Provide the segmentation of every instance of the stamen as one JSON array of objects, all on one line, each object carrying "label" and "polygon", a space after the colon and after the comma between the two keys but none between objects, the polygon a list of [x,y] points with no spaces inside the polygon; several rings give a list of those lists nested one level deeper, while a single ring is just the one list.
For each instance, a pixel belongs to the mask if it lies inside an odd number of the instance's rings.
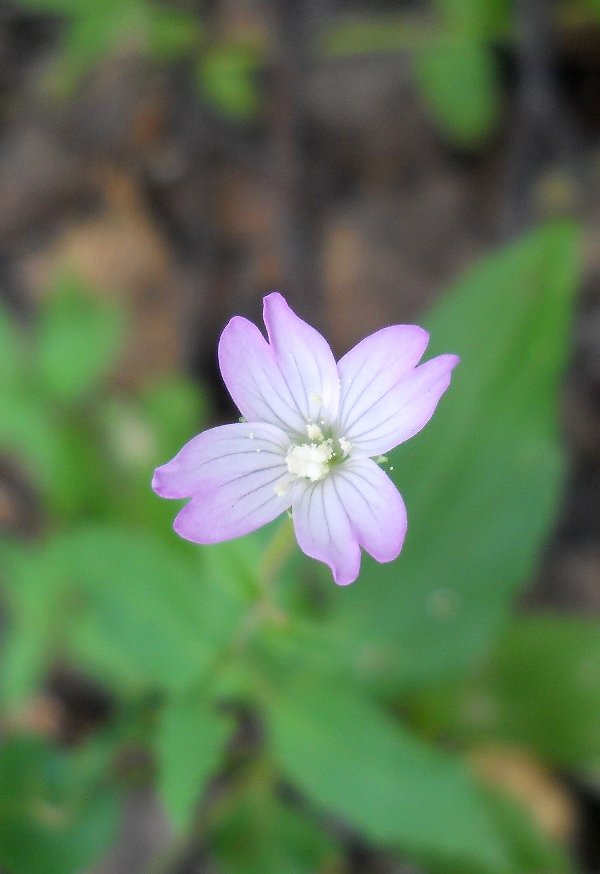
[{"label": "stamen", "polygon": [[329,472],[329,462],[333,455],[332,447],[327,442],[295,445],[290,448],[285,459],[287,464],[289,473],[298,477],[305,477],[312,482],[316,482],[324,478]]},{"label": "stamen", "polygon": [[344,437],[339,437],[339,443],[340,447],[345,457],[350,453],[352,448],[352,444]]},{"label": "stamen", "polygon": [[321,428],[317,425],[309,422],[306,426],[306,431],[309,439],[314,440],[322,440],[323,434]]}]

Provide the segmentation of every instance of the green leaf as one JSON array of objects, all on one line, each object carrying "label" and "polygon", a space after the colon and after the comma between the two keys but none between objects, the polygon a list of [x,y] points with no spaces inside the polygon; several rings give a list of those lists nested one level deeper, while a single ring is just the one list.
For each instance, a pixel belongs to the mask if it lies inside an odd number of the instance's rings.
[{"label": "green leaf", "polygon": [[483,790],[485,806],[496,827],[509,847],[516,862],[516,867],[520,874],[539,874],[543,872],[547,874],[566,874],[573,869],[565,851],[560,845],[544,835],[529,811],[512,799],[497,791]]},{"label": "green leaf", "polygon": [[92,390],[108,373],[114,365],[123,338],[123,314],[117,306],[83,291],[79,283],[71,278],[63,278],[41,306],[39,314],[38,335],[38,356],[42,379],[49,393],[61,402],[74,402]]},{"label": "green leaf", "polygon": [[421,862],[460,863],[463,871],[506,873],[512,869],[490,820],[482,808],[479,792],[462,763],[427,746],[389,719],[364,697],[342,685],[321,685],[315,681],[289,682],[270,704],[267,727],[276,758],[286,778],[324,811],[339,817],[376,843],[400,848],[411,857]]},{"label": "green leaf", "polygon": [[256,76],[259,66],[259,58],[255,49],[251,46],[240,44],[223,44],[210,47],[202,56],[198,69],[198,80],[201,88],[208,98],[223,115],[240,120],[251,120],[257,113],[261,105],[261,94],[256,82]]},{"label": "green leaf", "polygon": [[571,767],[598,767],[600,763],[600,627],[599,621],[544,616],[519,620],[511,625],[486,664],[475,677],[459,688],[448,687],[423,698],[419,706],[423,718],[438,731],[450,732],[468,742],[498,739],[534,749],[539,755],[555,763]]},{"label": "green leaf", "polygon": [[4,406],[5,398],[11,399],[14,394],[19,392],[24,379],[25,349],[19,328],[5,306],[0,301],[0,347],[2,354],[0,361],[0,397]]},{"label": "green leaf", "polygon": [[2,640],[2,671],[0,675],[0,699],[5,710],[9,711],[17,707],[41,687],[61,624],[57,619],[63,611],[63,599],[64,591],[57,582],[40,552],[34,549],[16,549],[10,553],[3,569],[7,578],[4,582],[5,604],[10,618]]},{"label": "green leaf", "polygon": [[[106,526],[92,526],[54,537],[37,550],[30,549],[29,563],[23,572],[29,574],[28,599],[34,599],[37,589],[48,613],[43,618],[55,635],[43,637],[47,659],[60,646],[68,650],[77,663],[108,684],[124,691],[142,691],[149,688],[181,690],[211,672],[214,662],[229,645],[230,638],[245,612],[246,603],[236,590],[235,582],[203,571],[184,544],[167,545],[146,533]],[[14,617],[20,624],[15,632],[22,648],[35,638],[35,629],[26,609],[28,601],[19,602],[18,578],[14,578],[10,596],[19,603]],[[49,587],[55,587],[60,596],[51,599]]]},{"label": "green leaf", "polygon": [[264,874],[268,872],[281,872],[287,874],[315,874],[321,872],[341,870],[332,842],[316,822],[312,821],[278,797],[275,789],[268,780],[255,778],[237,790],[234,797],[223,811],[219,822],[214,826],[209,837],[209,844],[219,863],[219,870],[225,874]]},{"label": "green leaf", "polygon": [[161,795],[171,819],[178,829],[188,826],[195,807],[202,797],[208,780],[217,773],[223,756],[224,746],[232,730],[231,720],[222,713],[218,712],[204,694],[190,694],[185,697],[174,699],[167,703],[162,714],[156,744],[158,764],[158,784]]},{"label": "green leaf", "polygon": [[504,626],[512,596],[530,577],[557,511],[565,469],[557,425],[557,397],[566,357],[574,291],[578,281],[578,235],[570,225],[549,225],[482,263],[449,292],[426,321],[431,334],[430,355],[454,351],[462,357],[452,385],[426,429],[391,455],[392,475],[407,503],[409,527],[405,548],[397,561],[383,566],[366,560],[359,581],[341,593],[334,592],[335,626],[356,643],[356,665],[364,677],[398,691],[461,674],[488,650]]},{"label": "green leaf", "polygon": [[119,816],[119,807],[114,791],[97,778],[83,780],[78,770],[76,757],[55,749],[36,738],[14,737],[4,742],[0,751],[0,864],[14,874],[69,874],[88,866],[105,848],[114,836]]},{"label": "green leaf", "polygon": [[193,16],[175,8],[164,8],[158,4],[148,5],[149,17],[147,28],[147,40],[149,53],[155,58],[162,61],[168,61],[184,54],[200,41],[203,31],[201,22]]},{"label": "green leaf", "polygon": [[434,0],[434,5],[437,9],[442,19],[444,30],[448,31],[475,39],[490,39],[506,33],[510,29],[512,12],[510,0]]},{"label": "green leaf", "polygon": [[416,56],[416,75],[423,97],[431,112],[444,134],[459,145],[468,146],[477,144],[489,134],[497,121],[499,102],[499,85],[495,60],[490,48],[484,43],[451,34],[448,38],[423,45]]}]

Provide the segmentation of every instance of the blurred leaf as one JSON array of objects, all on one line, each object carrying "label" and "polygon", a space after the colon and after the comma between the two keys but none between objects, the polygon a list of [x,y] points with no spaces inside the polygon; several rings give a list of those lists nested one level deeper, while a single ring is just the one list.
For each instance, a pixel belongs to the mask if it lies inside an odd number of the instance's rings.
[{"label": "blurred leaf", "polygon": [[419,705],[422,718],[437,731],[452,732],[464,741],[501,739],[534,749],[545,758],[566,766],[600,766],[600,623],[596,621],[545,616],[518,620],[511,625],[485,666],[477,676],[462,686],[441,688],[435,694],[424,695]]},{"label": "blurred leaf", "polygon": [[41,688],[48,666],[50,655],[54,650],[61,623],[58,619],[64,611],[64,590],[53,576],[53,568],[48,568],[41,550],[20,548],[13,548],[3,563],[5,602],[10,617],[2,638],[2,671],[0,675],[0,699],[4,710],[11,711]]},{"label": "blurred leaf", "polygon": [[335,851],[330,840],[316,821],[312,822],[298,811],[278,797],[270,781],[253,779],[247,786],[243,786],[235,792],[233,803],[224,810],[210,837],[210,843],[219,863],[219,870],[225,874],[264,874],[268,872],[281,872],[287,874],[316,874],[320,872],[339,870],[335,865]]},{"label": "blurred leaf", "polygon": [[167,61],[181,56],[199,42],[203,34],[202,23],[196,18],[187,12],[173,8],[168,8],[162,4],[157,3],[151,5],[146,3],[146,7],[149,12],[147,27],[147,40],[149,53],[158,60]]},{"label": "blurred leaf", "polygon": [[106,526],[95,526],[58,535],[20,558],[20,568],[8,579],[13,624],[7,641],[6,664],[14,666],[7,679],[6,695],[18,696],[33,685],[52,656],[69,653],[80,666],[106,682],[109,687],[138,691],[156,687],[178,691],[211,672],[215,661],[229,647],[231,638],[247,606],[237,590],[235,580],[203,572],[185,547],[168,546],[148,534]]},{"label": "blurred leaf", "polygon": [[343,685],[322,685],[316,680],[290,683],[270,703],[267,725],[276,756],[285,776],[315,804],[342,819],[376,843],[399,847],[411,857],[427,863],[461,863],[461,871],[498,872],[505,874],[513,870],[490,820],[482,807],[479,792],[462,763],[427,746],[389,719],[366,699]]},{"label": "blurred leaf", "polygon": [[189,440],[206,426],[208,417],[208,403],[205,390],[183,377],[172,377],[150,385],[144,390],[139,399],[141,411],[148,421],[157,438],[156,457],[156,464],[163,463],[180,449],[183,444]]},{"label": "blurred leaf", "polygon": [[159,60],[167,60],[185,53],[201,37],[201,24],[194,16],[182,10],[165,7],[162,3],[146,0],[19,0],[20,5],[38,11],[57,15],[66,18],[62,52],[59,63],[59,84],[62,89],[72,89],[80,77],[88,72],[105,58],[122,49],[140,51],[149,54]]},{"label": "blurred leaf", "polygon": [[79,283],[71,278],[62,278],[40,307],[38,333],[38,348],[39,362],[44,383],[50,393],[60,401],[71,402],[90,392],[114,365],[123,338],[123,315],[119,308],[112,303],[93,296],[83,291]]},{"label": "blurred leaf", "polygon": [[422,21],[413,19],[404,12],[398,14],[336,15],[335,23],[325,35],[323,45],[325,53],[334,57],[350,55],[359,55],[388,52],[404,52],[431,41],[433,34],[431,27],[425,26]]},{"label": "blurred leaf", "polygon": [[160,686],[166,689],[180,690],[210,672],[215,659],[227,643],[245,610],[245,604],[232,584],[216,575],[202,573],[185,548],[169,547],[149,536],[132,531],[98,527],[72,533],[55,546],[57,558],[83,595],[84,606],[69,635],[77,656],[109,682],[118,680],[126,684]]},{"label": "blurred leaf", "polygon": [[0,300],[0,347],[2,354],[0,361],[0,398],[4,407],[5,399],[12,400],[12,396],[20,391],[24,375],[24,362],[25,352],[23,339],[20,335],[19,327],[4,305]]},{"label": "blurred leaf", "polygon": [[182,829],[190,824],[192,813],[204,794],[208,780],[217,773],[223,756],[225,743],[232,731],[231,719],[214,709],[214,704],[203,694],[190,694],[184,697],[168,701],[162,713],[156,744],[158,763],[158,784],[162,799],[173,822],[178,829]]},{"label": "blurred leaf", "polygon": [[441,16],[444,27],[457,35],[461,34],[474,39],[490,39],[499,35],[506,33],[510,26],[512,13],[511,0],[434,0],[434,5]]},{"label": "blurred leaf", "polygon": [[410,527],[404,551],[396,562],[383,566],[366,559],[360,579],[346,591],[329,593],[335,601],[335,625],[356,643],[356,662],[363,676],[398,691],[458,675],[486,652],[503,627],[513,593],[529,579],[558,507],[565,465],[557,432],[557,396],[567,351],[573,296],[578,280],[578,236],[570,225],[556,224],[545,227],[484,262],[453,288],[426,321],[431,334],[430,355],[457,351],[462,359],[447,395],[426,430],[391,454],[394,479],[406,500]]},{"label": "blurred leaf", "polygon": [[242,120],[252,119],[261,107],[261,94],[256,81],[260,58],[252,46],[240,44],[222,44],[209,47],[202,55],[198,69],[198,79],[201,88],[208,98],[223,115]]},{"label": "blurred leaf", "polygon": [[6,741],[0,749],[0,864],[12,874],[68,874],[85,867],[97,857],[112,839],[118,822],[119,809],[114,792],[100,782],[81,781],[75,759],[65,752],[54,749],[35,738],[15,737]]},{"label": "blurred leaf", "polygon": [[559,844],[543,834],[529,811],[512,799],[499,792],[488,790],[483,792],[486,809],[506,843],[510,847],[511,853],[516,862],[516,870],[522,874],[529,872],[535,874],[555,872],[561,874],[574,870],[565,851]]},{"label": "blurred leaf", "polygon": [[443,132],[456,143],[466,146],[480,142],[492,129],[497,119],[500,94],[495,59],[490,49],[484,42],[452,36],[422,46],[416,57],[416,70],[417,80],[425,101]]}]

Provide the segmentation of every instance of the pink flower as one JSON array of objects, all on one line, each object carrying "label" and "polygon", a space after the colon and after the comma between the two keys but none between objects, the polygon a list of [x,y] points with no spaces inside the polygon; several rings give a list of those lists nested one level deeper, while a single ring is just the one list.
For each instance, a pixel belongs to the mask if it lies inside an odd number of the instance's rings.
[{"label": "pink flower", "polygon": [[219,364],[225,384],[246,421],[211,429],[191,439],[171,461],[155,470],[152,487],[159,496],[191,499],[174,520],[177,534],[196,543],[209,544],[235,538],[256,530],[291,508],[296,537],[303,552],[330,565],[335,582],[344,586],[358,578],[362,547],[379,562],[393,561],[401,551],[407,527],[405,504],[395,486],[374,459],[418,433],[430,419],[459,359],[454,355],[441,355],[417,366],[428,342],[428,333],[418,326],[398,325],[385,328],[362,340],[337,363],[324,337],[293,313],[280,293],[272,293],[264,298],[264,317],[269,343],[253,323],[235,316],[224,329],[219,344]]}]

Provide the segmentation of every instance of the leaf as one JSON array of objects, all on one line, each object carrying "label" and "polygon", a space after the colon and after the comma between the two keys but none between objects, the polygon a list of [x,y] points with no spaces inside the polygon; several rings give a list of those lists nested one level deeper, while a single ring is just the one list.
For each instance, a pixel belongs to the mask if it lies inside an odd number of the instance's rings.
[{"label": "leaf", "polygon": [[489,134],[497,121],[499,101],[498,75],[494,57],[490,48],[485,43],[452,34],[447,38],[424,44],[417,54],[415,62],[417,81],[425,101],[444,134],[459,145],[467,146],[479,143]]},{"label": "leaf", "polygon": [[565,874],[574,870],[565,851],[558,843],[552,840],[543,833],[529,811],[512,799],[497,791],[483,790],[485,806],[506,843],[511,849],[519,873],[543,874]]},{"label": "leaf", "polygon": [[80,781],[75,758],[34,738],[14,737],[4,742],[0,751],[0,864],[14,874],[70,874],[87,866],[97,857],[113,838],[118,823],[119,807],[114,791],[97,780]]},{"label": "leaf", "polygon": [[319,684],[316,680],[290,683],[271,702],[267,722],[268,733],[283,774],[314,803],[330,814],[334,814],[376,843],[400,848],[416,861],[460,863],[463,871],[506,873],[512,869],[490,820],[482,808],[478,789],[460,761],[430,748],[389,719],[372,704],[349,687]]},{"label": "leaf", "polygon": [[226,874],[264,874],[268,872],[284,872],[288,874],[315,874],[319,872],[342,870],[336,862],[336,855],[332,842],[318,825],[278,796],[274,787],[268,781],[256,779],[237,789],[233,799],[223,811],[209,838],[209,844],[219,863],[219,870]]},{"label": "leaf", "polygon": [[14,614],[18,627],[11,632],[12,647],[28,647],[28,640],[35,641],[36,610],[30,618],[25,607],[37,592],[48,613],[39,619],[55,632],[41,639],[42,652],[34,658],[35,665],[45,652],[46,660],[60,647],[67,650],[80,665],[112,687],[131,692],[152,688],[180,691],[210,672],[215,660],[229,644],[229,639],[245,612],[246,602],[226,578],[203,573],[182,543],[179,550],[138,531],[98,525],[55,536],[36,551],[32,548],[21,572],[29,576],[25,599],[19,602],[18,576],[12,580],[11,596],[18,606]]},{"label": "leaf", "polygon": [[557,396],[566,356],[573,295],[578,279],[578,236],[570,225],[557,224],[544,227],[480,265],[449,292],[426,321],[431,334],[431,355],[455,351],[462,357],[451,387],[426,429],[391,455],[394,479],[406,500],[409,522],[407,541],[399,560],[383,566],[366,559],[359,580],[346,591],[329,594],[335,601],[334,627],[355,642],[357,668],[363,677],[398,692],[459,675],[486,652],[502,630],[513,594],[529,579],[557,511],[564,475],[564,458],[557,432]]},{"label": "leaf", "polygon": [[598,621],[548,616],[518,619],[509,628],[483,668],[460,688],[452,687],[438,690],[437,694],[424,696],[419,706],[423,718],[438,731],[450,732],[470,742],[490,739],[503,740],[533,749],[548,761],[570,767],[597,767],[600,762],[600,625]]},{"label": "leaf", "polygon": [[213,703],[203,694],[190,694],[167,702],[162,714],[156,744],[158,764],[158,784],[162,799],[173,822],[178,829],[182,829],[188,825],[194,808],[203,796],[209,778],[217,773],[223,755],[225,743],[232,731],[231,719],[215,709]]},{"label": "leaf", "polygon": [[2,640],[2,671],[0,675],[0,699],[4,710],[9,711],[19,705],[41,687],[48,665],[49,656],[56,640],[57,618],[63,611],[63,591],[52,577],[52,573],[38,551],[15,548],[3,563],[8,585],[4,585],[9,621]]},{"label": "leaf", "polygon": [[511,24],[511,10],[510,0],[434,0],[434,5],[437,9],[442,19],[445,31],[476,39],[493,39],[508,32]]},{"label": "leaf", "polygon": [[3,303],[0,302],[0,348],[2,352],[0,359],[0,396],[4,406],[5,398],[10,398],[21,389],[23,383],[25,350],[18,326]]},{"label": "leaf", "polygon": [[203,55],[198,66],[198,80],[201,88],[208,98],[223,115],[240,120],[252,119],[261,107],[261,95],[255,79],[259,64],[258,54],[251,46],[239,44],[212,45]]},{"label": "leaf", "polygon": [[114,304],[85,293],[77,282],[71,278],[63,278],[41,306],[39,314],[38,335],[38,356],[42,379],[49,393],[61,402],[74,402],[92,390],[113,367],[123,337],[123,314]]}]

